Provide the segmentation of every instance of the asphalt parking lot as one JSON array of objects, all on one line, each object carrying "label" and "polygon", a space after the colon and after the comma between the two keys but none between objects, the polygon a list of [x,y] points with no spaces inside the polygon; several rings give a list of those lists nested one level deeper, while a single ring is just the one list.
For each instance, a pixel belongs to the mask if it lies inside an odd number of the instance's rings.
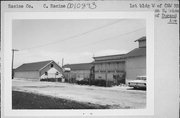
[{"label": "asphalt parking lot", "polygon": [[101,105],[107,105],[112,106],[109,108],[116,109],[121,108],[125,108],[129,109],[130,108],[141,109],[146,107],[146,91],[142,90],[135,90],[129,87],[122,87],[118,86],[112,87],[101,87],[93,86],[81,85],[65,83],[55,82],[42,82],[32,81],[18,80],[14,79],[12,83],[13,87],[11,88],[15,91],[20,91],[24,92],[33,93],[44,95],[71,100],[72,100],[80,102],[86,102]]}]

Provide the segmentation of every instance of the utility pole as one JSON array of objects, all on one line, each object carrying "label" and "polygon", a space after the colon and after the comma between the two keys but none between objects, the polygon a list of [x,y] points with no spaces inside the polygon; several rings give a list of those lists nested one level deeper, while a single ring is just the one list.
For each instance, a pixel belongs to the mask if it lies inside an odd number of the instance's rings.
[{"label": "utility pole", "polygon": [[106,84],[106,88],[108,85],[108,80],[107,75],[107,71],[106,69],[105,74]]},{"label": "utility pole", "polygon": [[14,73],[13,68],[14,56],[14,52],[16,51],[20,51],[16,49],[12,49],[12,80],[14,77]]},{"label": "utility pole", "polygon": [[64,63],[64,58],[62,58],[62,68]]}]

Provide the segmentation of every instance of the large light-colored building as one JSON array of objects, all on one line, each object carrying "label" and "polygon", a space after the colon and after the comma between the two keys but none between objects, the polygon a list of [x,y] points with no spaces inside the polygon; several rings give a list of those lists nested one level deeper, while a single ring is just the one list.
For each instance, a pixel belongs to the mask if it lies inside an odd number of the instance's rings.
[{"label": "large light-colored building", "polygon": [[137,76],[146,76],[146,37],[142,37],[139,39],[134,41],[136,42],[140,43],[139,44],[138,48],[133,49],[133,50],[126,54],[112,55],[106,56],[94,57],[94,59],[95,79],[100,79],[113,82],[115,84],[126,83],[130,80],[132,80],[136,79]]},{"label": "large light-colored building", "polygon": [[29,79],[38,80],[46,78],[57,78],[61,76],[62,76],[63,71],[61,67],[56,63],[52,60],[48,61],[36,62],[31,63],[27,63],[23,64],[14,70],[14,78],[22,78]]},{"label": "large light-colored building", "polygon": [[119,54],[121,55],[114,55],[106,56],[94,57],[94,70],[95,78],[94,78],[95,80],[99,79],[106,80],[106,81],[113,82],[113,84],[116,84],[125,83],[125,55],[123,54]]},{"label": "large light-colored building", "polygon": [[126,82],[129,82],[127,81],[136,79],[137,76],[146,76],[146,37],[143,37],[139,39],[134,42],[138,42],[139,43],[139,47],[134,49],[135,50],[133,50],[126,54],[126,62],[125,66],[126,74]]}]

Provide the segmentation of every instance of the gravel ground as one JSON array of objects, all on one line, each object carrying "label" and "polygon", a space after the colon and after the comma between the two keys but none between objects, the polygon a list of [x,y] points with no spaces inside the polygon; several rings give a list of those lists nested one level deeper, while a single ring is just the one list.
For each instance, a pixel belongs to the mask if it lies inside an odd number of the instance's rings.
[{"label": "gravel ground", "polygon": [[141,109],[146,107],[146,91],[140,90],[135,90],[131,88],[127,87],[118,87],[120,86],[112,87],[100,87],[92,86],[80,85],[64,83],[54,82],[47,82],[27,81],[15,79],[14,79],[12,85],[13,83],[13,90],[17,91],[35,93],[51,96],[68,100],[73,100],[79,102],[88,102],[94,104],[102,105],[106,105],[110,106],[109,108],[115,109],[126,108],[130,108]]}]

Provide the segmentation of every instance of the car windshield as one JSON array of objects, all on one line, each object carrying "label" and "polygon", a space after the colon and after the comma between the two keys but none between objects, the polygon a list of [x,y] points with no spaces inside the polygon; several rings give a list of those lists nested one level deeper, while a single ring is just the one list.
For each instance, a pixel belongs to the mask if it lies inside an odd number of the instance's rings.
[{"label": "car windshield", "polygon": [[137,77],[137,80],[146,80],[146,77]]}]

